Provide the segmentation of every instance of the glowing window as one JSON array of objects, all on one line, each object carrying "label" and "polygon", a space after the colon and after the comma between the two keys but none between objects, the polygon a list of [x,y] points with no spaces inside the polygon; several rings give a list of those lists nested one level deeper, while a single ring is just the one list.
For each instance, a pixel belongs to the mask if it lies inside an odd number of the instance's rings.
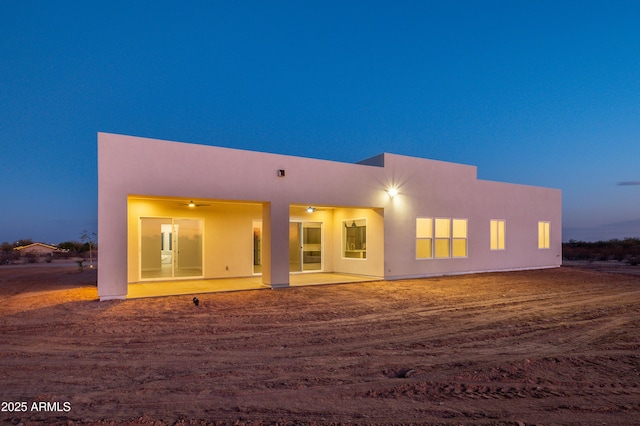
[{"label": "glowing window", "polygon": [[490,220],[490,250],[505,250],[505,220]]},{"label": "glowing window", "polygon": [[416,218],[416,259],[422,259],[433,258],[433,218]]},{"label": "glowing window", "polygon": [[467,257],[467,219],[452,219],[452,225],[453,230],[452,235],[452,257]]},{"label": "glowing window", "polygon": [[343,222],[343,258],[349,258],[366,259],[366,219],[351,219]]},{"label": "glowing window", "polygon": [[416,218],[416,259],[422,259],[464,257],[468,257],[468,240],[467,219],[434,218]]},{"label": "glowing window", "polygon": [[447,218],[435,218],[435,258],[447,258],[451,256],[451,220]]},{"label": "glowing window", "polygon": [[538,222],[538,249],[550,249],[550,222],[540,221],[542,222]]}]

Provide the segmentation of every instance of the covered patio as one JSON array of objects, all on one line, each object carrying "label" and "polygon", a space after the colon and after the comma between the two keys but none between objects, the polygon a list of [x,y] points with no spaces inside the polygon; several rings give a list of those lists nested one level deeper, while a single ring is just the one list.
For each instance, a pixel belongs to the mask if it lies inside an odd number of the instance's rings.
[{"label": "covered patio", "polygon": [[[267,289],[272,288],[263,283],[260,275],[249,277],[183,280],[137,283],[129,284],[127,299],[132,299],[178,295],[196,294],[250,290]],[[377,277],[351,274],[331,273],[303,273],[290,275],[290,287],[296,287],[318,285],[341,284],[375,281],[381,280]]]}]

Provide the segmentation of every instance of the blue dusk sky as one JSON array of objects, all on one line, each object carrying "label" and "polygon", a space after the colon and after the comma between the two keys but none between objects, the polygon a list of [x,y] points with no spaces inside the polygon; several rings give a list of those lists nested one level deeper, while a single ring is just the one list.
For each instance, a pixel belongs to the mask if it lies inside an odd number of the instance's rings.
[{"label": "blue dusk sky", "polygon": [[481,179],[557,188],[563,190],[563,239],[598,240],[640,236],[640,1],[477,1],[230,1],[60,1],[0,0],[0,242],[26,238],[53,243],[79,239],[81,230],[97,231],[97,131],[350,162],[385,152],[476,165]]}]

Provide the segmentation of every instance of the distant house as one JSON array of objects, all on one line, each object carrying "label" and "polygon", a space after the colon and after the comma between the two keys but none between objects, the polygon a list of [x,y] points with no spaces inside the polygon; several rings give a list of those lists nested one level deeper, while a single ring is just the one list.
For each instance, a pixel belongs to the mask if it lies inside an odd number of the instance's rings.
[{"label": "distant house", "polygon": [[14,250],[18,251],[21,256],[25,256],[29,254],[37,256],[50,256],[56,253],[65,252],[68,250],[62,249],[56,246],[50,245],[43,243],[38,242],[14,248]]},{"label": "distant house", "polygon": [[129,284],[162,281],[178,293],[185,279],[198,280],[235,277],[260,277],[263,285],[273,288],[290,287],[290,275],[321,272],[357,275],[389,280],[441,275],[558,267],[561,263],[562,200],[560,190],[477,179],[476,167],[385,153],[355,164],[102,133],[98,134],[98,216],[102,267],[98,272],[98,292],[101,300],[126,299]]}]

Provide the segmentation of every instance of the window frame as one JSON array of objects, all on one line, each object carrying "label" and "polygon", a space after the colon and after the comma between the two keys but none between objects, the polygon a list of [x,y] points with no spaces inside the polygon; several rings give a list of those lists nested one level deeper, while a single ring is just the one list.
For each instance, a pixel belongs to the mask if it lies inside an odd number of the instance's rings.
[{"label": "window frame", "polygon": [[[451,223],[451,218],[437,217],[434,220],[434,259],[444,259],[451,258],[451,239],[452,230]],[[438,222],[447,224],[446,232],[447,236],[438,236]],[[438,242],[442,243],[446,241],[447,248],[447,256],[438,256],[438,250],[444,251],[442,247],[438,248]],[[443,229],[439,230],[442,234]]]},{"label": "window frame", "polygon": [[[506,219],[490,219],[490,251],[506,251]],[[495,222],[495,239],[496,245],[494,248],[494,230],[493,225]],[[502,233],[500,233],[500,224],[502,224]]]},{"label": "window frame", "polygon": [[[469,258],[469,247],[468,242],[469,238],[468,231],[469,218],[437,217],[425,217],[421,216],[416,218],[415,247],[415,256],[416,260],[464,258]],[[419,257],[421,250],[419,247],[422,241],[429,241],[430,257]],[[428,235],[421,235],[419,223],[422,219],[430,222]],[[456,236],[454,230],[454,224],[458,221],[464,222],[464,235]],[[462,240],[464,243],[464,255],[457,255],[454,246],[458,246]],[[438,223],[442,226],[446,223],[446,227],[438,229]]]},{"label": "window frame", "polygon": [[[416,242],[415,246],[416,252],[416,260],[433,259],[434,257],[434,217],[416,217]],[[429,251],[429,257],[420,257],[419,255],[420,249],[419,251],[418,247],[420,241],[428,241]],[[419,229],[418,222],[422,220],[429,221],[428,230],[428,236],[423,236],[419,234]]]},{"label": "window frame", "polygon": [[[347,260],[367,260],[367,250],[366,246],[367,242],[367,235],[368,231],[367,226],[367,219],[368,218],[364,217],[349,219],[342,220],[342,245],[341,258]],[[350,250],[347,249],[347,242],[348,234],[347,230],[352,225],[348,225],[348,223],[355,223],[356,227],[360,227],[364,226],[364,230],[363,241],[361,241],[364,247],[363,249],[356,249],[354,246],[354,249]],[[352,257],[346,256],[347,251],[354,252],[358,251],[362,253],[360,257]],[[364,221],[364,225],[361,226],[356,223]]]},{"label": "window frame", "polygon": [[[468,218],[451,218],[451,258],[468,258]],[[464,222],[464,237],[456,236],[455,233],[455,221]],[[455,242],[464,240],[464,255],[455,255]]]},{"label": "window frame", "polygon": [[550,229],[551,221],[538,221],[538,249],[551,249],[550,242]]}]

